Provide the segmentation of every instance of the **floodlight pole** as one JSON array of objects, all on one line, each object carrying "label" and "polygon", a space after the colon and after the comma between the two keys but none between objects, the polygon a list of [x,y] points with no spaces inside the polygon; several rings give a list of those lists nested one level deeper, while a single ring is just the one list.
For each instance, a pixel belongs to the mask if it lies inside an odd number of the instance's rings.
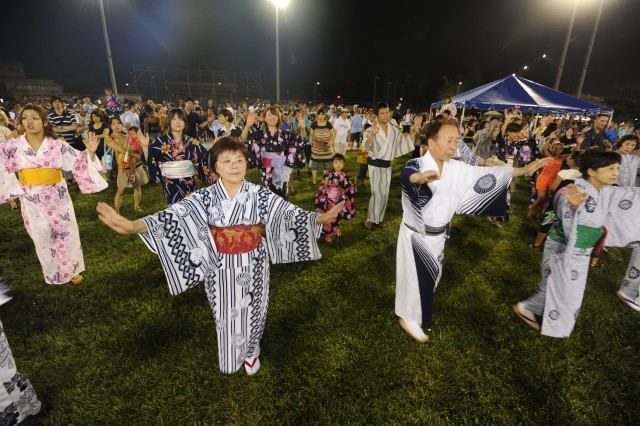
[{"label": "floodlight pole", "polygon": [[590,58],[593,48],[598,27],[604,4],[604,0],[600,0],[600,2],[597,15],[595,20],[590,42],[585,59],[583,67],[576,94],[576,97],[580,98],[582,91],[583,85],[585,80]]},{"label": "floodlight pole", "polygon": [[279,47],[279,8],[277,4],[275,5],[276,13],[276,81],[277,85],[276,92],[276,103],[280,105],[280,70]]},{"label": "floodlight pole", "polygon": [[558,68],[554,85],[554,90],[559,90],[559,86],[561,79],[568,49],[573,26],[578,6],[579,0],[574,0],[574,5],[567,32],[560,61]]},{"label": "floodlight pole", "polygon": [[99,4],[101,16],[102,26],[107,56],[112,88],[112,91],[115,96],[118,96],[117,86],[113,67],[112,58],[108,37],[105,15],[104,11],[103,0],[99,0]]}]

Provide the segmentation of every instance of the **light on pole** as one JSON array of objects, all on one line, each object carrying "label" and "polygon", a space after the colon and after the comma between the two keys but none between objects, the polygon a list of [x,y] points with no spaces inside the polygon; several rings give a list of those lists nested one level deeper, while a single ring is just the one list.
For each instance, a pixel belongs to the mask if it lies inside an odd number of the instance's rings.
[{"label": "light on pole", "polygon": [[320,84],[320,82],[319,81],[314,84],[314,85],[313,105],[315,106],[316,104],[316,98],[317,88]]},{"label": "light on pole", "polygon": [[391,82],[388,82],[387,89],[386,102],[388,106],[389,103],[389,93],[391,85]]},{"label": "light on pole", "polygon": [[279,104],[280,102],[280,71],[279,48],[279,8],[286,8],[289,3],[289,0],[268,0],[273,2],[275,6],[276,18],[276,81],[276,103]]},{"label": "light on pole", "polygon": [[104,11],[103,0],[99,0],[99,4],[101,16],[102,26],[107,56],[112,88],[112,91],[115,96],[118,96],[118,92],[115,77],[112,61],[112,59],[108,37],[105,15]]},{"label": "light on pole", "polygon": [[458,82],[456,95],[459,94],[462,84],[463,84],[461,80],[460,82]]}]

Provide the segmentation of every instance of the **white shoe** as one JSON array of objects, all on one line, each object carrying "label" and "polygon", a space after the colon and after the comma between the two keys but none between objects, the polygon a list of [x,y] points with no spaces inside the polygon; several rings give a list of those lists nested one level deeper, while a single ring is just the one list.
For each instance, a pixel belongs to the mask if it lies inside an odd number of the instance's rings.
[{"label": "white shoe", "polygon": [[246,372],[249,375],[255,375],[258,371],[259,370],[261,365],[260,362],[259,357],[254,357],[256,358],[251,357],[253,358],[249,358],[245,359],[244,364]]},{"label": "white shoe", "polygon": [[538,331],[540,331],[541,327],[540,323],[537,320],[535,316],[532,312],[525,308],[524,303],[519,302],[512,307],[517,316],[521,319],[528,325]]},{"label": "white shoe", "polygon": [[404,320],[404,319],[400,317],[399,322],[402,328],[412,337],[418,342],[423,343],[428,341],[428,336],[424,332],[420,325],[416,322]]},{"label": "white shoe", "polygon": [[[619,291],[616,292],[617,295],[622,301],[624,303],[631,308],[636,311],[640,311],[640,305],[636,304],[635,301],[629,300]],[[1,301],[0,304],[2,303]]]}]

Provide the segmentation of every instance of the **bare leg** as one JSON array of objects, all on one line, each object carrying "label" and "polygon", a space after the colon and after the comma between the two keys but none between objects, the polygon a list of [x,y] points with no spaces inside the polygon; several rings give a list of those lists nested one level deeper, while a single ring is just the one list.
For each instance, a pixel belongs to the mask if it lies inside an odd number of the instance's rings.
[{"label": "bare leg", "polygon": [[122,202],[126,188],[118,188],[114,199],[114,208],[119,214]]},{"label": "bare leg", "polygon": [[315,185],[317,184],[316,180],[317,178],[317,170],[313,170],[312,168],[312,181],[313,185]]},{"label": "bare leg", "polygon": [[141,187],[135,187],[133,188],[134,206],[134,210],[135,210],[139,211],[143,209],[140,208],[141,195],[142,195]]}]

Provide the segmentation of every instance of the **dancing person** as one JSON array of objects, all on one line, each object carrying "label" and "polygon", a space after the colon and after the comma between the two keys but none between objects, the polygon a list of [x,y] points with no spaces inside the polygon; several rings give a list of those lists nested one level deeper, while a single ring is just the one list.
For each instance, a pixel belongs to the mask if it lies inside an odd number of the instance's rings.
[{"label": "dancing person", "polygon": [[335,220],[326,222],[323,226],[322,233],[327,243],[331,243],[334,237],[342,237],[342,230],[338,229],[342,219],[350,220],[355,217],[355,209],[353,205],[356,191],[356,187],[350,180],[344,170],[345,158],[342,154],[336,153],[333,158],[332,163],[332,170],[327,173],[322,180],[321,184],[316,193],[315,204],[316,212],[320,213],[324,213],[331,210],[334,206],[344,201],[344,206]]},{"label": "dancing person", "polygon": [[533,295],[513,306],[516,315],[534,329],[541,330],[542,335],[561,338],[568,337],[574,328],[582,302],[592,251],[601,249],[603,245],[622,247],[637,246],[640,239],[640,227],[628,225],[635,222],[640,214],[640,204],[634,201],[640,197],[640,188],[622,188],[614,186],[619,173],[620,154],[595,148],[583,152],[578,159],[579,168],[582,176],[576,179],[574,183],[557,192],[554,198],[554,209],[556,216],[545,244],[540,280]]},{"label": "dancing person", "polygon": [[147,165],[151,179],[162,184],[163,192],[167,206],[174,204],[195,191],[197,187],[195,176],[196,167],[201,180],[211,181],[212,175],[207,162],[207,149],[196,140],[188,136],[184,133],[187,123],[187,116],[182,109],[175,108],[169,111],[166,122],[168,132],[149,142],[147,147],[143,146],[144,156],[147,160]]},{"label": "dancing person", "polygon": [[460,137],[457,119],[438,119],[430,123],[424,132],[428,149],[422,157],[410,160],[403,169],[401,174],[403,217],[397,242],[395,312],[403,329],[417,341],[424,342],[429,340],[423,329],[431,331],[434,293],[442,274],[444,244],[449,235],[451,219],[455,213],[482,215],[503,213],[506,208],[506,197],[511,178],[533,172],[550,161],[545,159],[536,161],[523,168],[501,167],[482,167],[474,166],[452,159],[458,149]]},{"label": "dancing person", "polygon": [[[229,374],[236,372],[244,364],[247,374],[255,374],[260,367],[260,342],[265,326],[269,294],[269,258],[275,263],[286,263],[313,260],[321,258],[316,239],[320,236],[321,225],[336,218],[343,207],[342,202],[326,213],[307,212],[287,202],[267,188],[250,183],[245,180],[249,153],[246,146],[238,139],[226,137],[214,144],[210,152],[210,163],[219,177],[217,182],[172,205],[162,212],[134,221],[127,220],[105,203],[99,203],[97,207],[100,220],[117,232],[123,234],[138,233],[150,250],[158,255],[165,273],[171,294],[176,295],[205,281],[205,288],[216,322],[219,366],[222,373]],[[266,245],[261,234],[261,223],[266,225]]]},{"label": "dancing person", "polygon": [[81,192],[85,194],[98,192],[108,187],[107,183],[99,174],[101,166],[95,154],[98,144],[98,140],[94,133],[85,144],[88,149],[83,152],[77,151],[64,141],[58,138],[48,120],[46,111],[40,106],[28,103],[19,111],[18,120],[26,134],[3,144],[0,154],[0,204],[20,196],[22,213],[27,231],[34,243],[46,282],[50,284],[62,284],[70,281],[74,284],[80,284],[83,280],[82,272],[85,268],[79,233],[72,202],[68,192],[66,183],[62,175],[63,170],[71,172],[76,181]]},{"label": "dancing person", "polygon": [[[249,133],[250,129],[257,120],[257,114],[253,112],[249,114],[246,125],[241,135],[242,140],[246,142],[249,149],[249,167],[260,170],[264,186],[269,188],[273,192],[287,200],[288,194],[288,184],[292,168],[304,168],[304,160],[301,139],[306,136],[306,128],[301,128],[300,134],[281,131],[282,119],[276,106],[270,106],[266,108],[264,118],[265,124],[263,129]],[[300,123],[304,120],[303,114],[299,112],[297,118]]]},{"label": "dancing person", "polygon": [[549,150],[551,154],[552,161],[544,167],[536,180],[535,186],[537,193],[537,199],[529,206],[527,214],[529,218],[535,218],[539,216],[540,210],[544,210],[548,201],[549,187],[553,181],[554,181],[564,162],[562,154],[564,148],[562,142],[556,139],[551,144]]},{"label": "dancing person", "polygon": [[[617,151],[621,156],[621,161],[620,172],[616,183],[622,187],[630,187],[635,186],[636,173],[640,172],[640,157],[631,154],[637,147],[639,142],[639,138],[637,134],[626,134],[620,138],[616,144]],[[626,305],[637,311],[640,311],[640,247],[633,247],[628,267],[623,280],[617,294]]]},{"label": "dancing person", "polygon": [[394,126],[389,125],[390,112],[387,104],[379,103],[375,111],[376,118],[371,127],[365,131],[363,136],[365,148],[369,154],[368,161],[371,190],[371,196],[368,207],[367,217],[364,223],[366,228],[371,230],[374,226],[385,227],[384,217],[388,200],[392,173],[391,166],[391,160],[414,151],[413,143],[416,133],[420,128],[422,121],[421,114],[414,118],[414,123],[408,136],[404,135]]},{"label": "dancing person", "polygon": [[43,418],[46,411],[45,406],[38,398],[32,385],[28,378],[17,370],[16,363],[9,345],[2,322],[0,322],[0,380],[3,386],[0,386],[0,425],[16,425],[25,422],[31,422],[28,424],[41,424]]}]

